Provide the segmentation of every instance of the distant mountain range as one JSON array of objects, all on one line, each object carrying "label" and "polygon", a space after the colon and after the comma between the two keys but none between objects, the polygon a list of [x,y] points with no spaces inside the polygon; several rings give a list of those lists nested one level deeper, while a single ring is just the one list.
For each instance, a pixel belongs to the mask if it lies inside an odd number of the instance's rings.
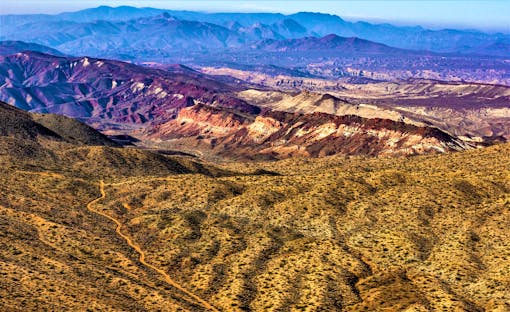
[{"label": "distant mountain range", "polygon": [[[403,27],[386,24],[373,24],[365,22],[348,22],[335,15],[305,12],[289,15],[266,13],[217,13],[211,14],[196,12],[164,10],[149,8],[120,7],[116,8],[103,6],[97,8],[55,15],[0,15],[0,40],[18,40],[46,45],[66,53],[97,56],[115,56],[122,59],[123,54],[158,54],[163,57],[177,53],[184,54],[203,53],[246,48],[262,40],[284,40],[311,37],[318,38],[334,34],[340,37],[355,37],[402,49],[425,50],[441,53],[473,54],[503,56],[510,56],[510,34],[489,34],[476,31],[446,30],[433,31],[418,27]],[[112,50],[116,51],[116,55],[112,55]]]}]

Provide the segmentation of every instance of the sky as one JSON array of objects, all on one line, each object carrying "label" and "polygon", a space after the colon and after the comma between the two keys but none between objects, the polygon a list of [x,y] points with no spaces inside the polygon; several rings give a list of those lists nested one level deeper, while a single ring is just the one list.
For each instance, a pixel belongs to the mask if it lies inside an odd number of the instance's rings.
[{"label": "sky", "polygon": [[126,5],[138,7],[149,7],[214,12],[268,12],[293,13],[302,11],[321,12],[335,14],[350,20],[365,20],[375,22],[389,22],[400,25],[421,25],[430,28],[469,28],[487,31],[502,31],[510,34],[510,0],[483,0],[479,1],[471,0],[367,0],[283,0],[279,1],[259,0],[217,0],[183,0],[179,1],[169,0],[49,0],[0,0],[0,14],[57,13],[95,7],[102,5],[117,6]]}]

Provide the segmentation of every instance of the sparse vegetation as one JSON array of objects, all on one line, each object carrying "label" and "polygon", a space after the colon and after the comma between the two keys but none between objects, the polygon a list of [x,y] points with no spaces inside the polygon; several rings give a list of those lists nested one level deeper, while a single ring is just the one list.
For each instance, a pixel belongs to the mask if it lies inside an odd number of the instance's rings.
[{"label": "sparse vegetation", "polygon": [[[25,146],[34,146],[35,157],[18,157],[19,149],[5,149],[12,136],[1,136],[0,175],[1,196],[0,305],[5,310],[152,311],[203,310],[205,306],[164,280],[160,270],[185,289],[222,311],[317,311],[321,310],[370,311],[378,310],[447,311],[509,310],[510,242],[507,235],[510,224],[510,145],[503,144],[481,149],[442,155],[395,158],[332,157],[317,159],[294,158],[275,162],[225,162],[215,165],[180,156],[163,156],[140,150],[99,146],[76,146],[60,138],[43,137],[37,131],[23,140]],[[110,216],[120,223],[121,229],[145,254],[145,261],[154,268],[140,263],[139,254],[116,230],[118,225],[94,210]],[[94,201],[99,195],[99,180],[105,180],[105,197]]]},{"label": "sparse vegetation", "polygon": [[[179,306],[186,310],[201,310],[201,306],[190,303],[186,295],[163,283],[158,274],[141,265],[135,252],[115,232],[115,223],[85,210],[86,203],[98,196],[98,179],[105,179],[108,196],[95,207],[121,221],[124,231],[146,252],[148,262],[166,272],[182,285],[222,311],[337,310],[375,310],[380,309],[449,310],[508,309],[510,279],[508,227],[509,223],[510,188],[509,145],[499,145],[490,148],[440,156],[387,159],[372,159],[335,157],[320,159],[291,159],[277,162],[225,163],[215,171],[229,173],[215,177],[162,166],[157,176],[143,173],[145,152],[103,147],[81,147],[100,156],[68,167],[57,164],[48,168],[36,161],[12,163],[4,156],[1,181],[4,196],[1,201],[3,240],[1,271],[2,305],[9,309],[21,305],[26,309],[61,307],[83,310],[176,310]],[[179,168],[193,168],[188,164],[179,167],[179,157],[167,158]],[[56,152],[57,157],[70,157],[74,152]]]}]

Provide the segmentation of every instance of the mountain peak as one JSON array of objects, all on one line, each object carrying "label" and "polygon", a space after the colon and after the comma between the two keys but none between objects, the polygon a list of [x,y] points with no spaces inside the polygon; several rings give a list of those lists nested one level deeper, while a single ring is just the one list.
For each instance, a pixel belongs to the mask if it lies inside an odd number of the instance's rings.
[{"label": "mountain peak", "polygon": [[102,10],[113,9],[113,7],[105,5],[101,5],[101,6],[96,7],[96,10]]},{"label": "mountain peak", "polygon": [[163,13],[155,16],[154,19],[158,19],[156,20],[162,19],[168,21],[174,21],[178,20],[178,18],[174,16],[167,12],[165,12]]},{"label": "mountain peak", "polygon": [[321,40],[326,41],[330,41],[335,40],[341,38],[345,39],[345,37],[341,37],[335,34],[329,34],[327,35],[322,37]]},{"label": "mountain peak", "polygon": [[291,15],[287,16],[290,18],[298,17],[303,18],[310,18],[314,20],[320,19],[328,21],[332,21],[343,22],[345,21],[337,15],[318,12],[298,12],[298,13]]},{"label": "mountain peak", "polygon": [[330,34],[323,37],[307,37],[295,39],[279,40],[267,40],[261,41],[253,47],[269,51],[337,51],[343,53],[364,53],[368,54],[401,53],[406,51],[370,41],[354,37],[342,37],[335,34]]}]

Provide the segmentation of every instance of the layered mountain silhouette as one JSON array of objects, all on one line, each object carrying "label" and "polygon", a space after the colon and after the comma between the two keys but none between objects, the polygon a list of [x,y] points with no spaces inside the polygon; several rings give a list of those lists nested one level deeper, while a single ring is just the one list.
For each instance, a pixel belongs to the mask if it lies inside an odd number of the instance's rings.
[{"label": "layered mountain silhouette", "polygon": [[263,13],[213,13],[209,14],[196,12],[163,10],[147,8],[120,7],[114,8],[103,6],[93,9],[55,15],[4,15],[0,17],[3,27],[0,40],[19,40],[47,45],[67,53],[76,54],[90,54],[104,57],[107,50],[113,48],[128,50],[164,50],[169,53],[179,48],[192,48],[210,52],[219,49],[229,49],[242,47],[251,41],[265,39],[292,39],[310,36],[321,37],[332,34],[344,37],[356,37],[403,49],[422,50],[445,53],[469,53],[505,56],[510,53],[509,34],[488,34],[476,31],[446,30],[430,30],[420,27],[401,27],[388,24],[373,24],[365,22],[350,22],[334,15],[304,12],[290,15]]},{"label": "layered mountain silhouette", "polygon": [[[252,66],[264,69],[265,73],[273,72],[278,67],[302,73],[298,75],[335,79],[354,77],[351,81],[382,80],[398,81],[402,79],[415,78],[509,84],[510,78],[506,75],[509,65],[504,58],[510,54],[510,35],[501,33],[490,34],[471,30],[430,30],[420,27],[403,27],[386,24],[347,21],[336,15],[304,12],[289,15],[266,13],[208,13],[125,7],[103,7],[53,15],[1,15],[0,21],[3,25],[0,40],[42,45],[49,47],[34,46],[29,49],[56,55],[62,54],[122,60],[135,63],[182,64],[190,66],[221,66],[237,68]],[[13,49],[12,45],[2,53],[25,50],[20,46]],[[478,70],[481,66],[488,70]]]}]

